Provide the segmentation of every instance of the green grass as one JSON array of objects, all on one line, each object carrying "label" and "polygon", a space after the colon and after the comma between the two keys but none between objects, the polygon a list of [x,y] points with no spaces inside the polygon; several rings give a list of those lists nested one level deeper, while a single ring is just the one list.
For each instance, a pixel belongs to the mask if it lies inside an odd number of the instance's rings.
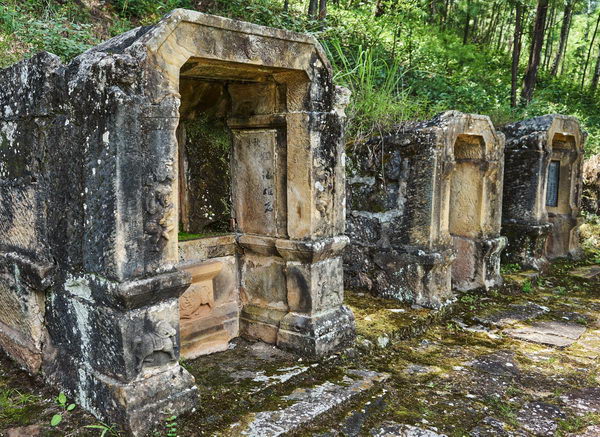
[{"label": "green grass", "polygon": [[193,233],[179,232],[178,237],[179,242],[183,241],[187,241],[204,238],[211,237],[227,235],[229,235],[229,233],[223,232],[217,232],[197,233]]},{"label": "green grass", "polygon": [[34,421],[37,417],[40,407],[36,405],[39,401],[39,397],[31,394],[23,393],[14,389],[4,388],[0,388],[0,429],[10,426],[27,425]]}]

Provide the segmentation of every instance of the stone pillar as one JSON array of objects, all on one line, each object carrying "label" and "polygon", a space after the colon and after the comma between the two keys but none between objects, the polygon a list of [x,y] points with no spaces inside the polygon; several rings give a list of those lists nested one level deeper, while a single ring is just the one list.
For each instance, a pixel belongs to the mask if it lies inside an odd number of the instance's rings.
[{"label": "stone pillar", "polygon": [[342,236],[312,241],[303,241],[280,239],[276,241],[277,250],[286,263],[287,300],[290,312],[281,320],[277,338],[277,346],[308,356],[322,356],[351,343],[354,338],[354,318],[350,310],[343,305],[343,277],[341,253],[348,241],[347,237]]}]

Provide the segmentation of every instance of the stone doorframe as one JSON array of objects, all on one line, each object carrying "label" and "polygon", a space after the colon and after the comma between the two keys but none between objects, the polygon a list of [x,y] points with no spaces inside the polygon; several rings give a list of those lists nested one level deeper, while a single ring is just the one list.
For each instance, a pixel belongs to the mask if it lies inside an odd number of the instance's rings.
[{"label": "stone doorframe", "polygon": [[[180,346],[179,296],[190,286],[191,275],[178,267],[177,126],[179,122],[179,77],[181,68],[189,59],[200,60],[204,75],[246,74],[248,69],[274,78],[286,87],[286,110],[274,115],[287,130],[286,229],[278,236],[240,234],[238,239],[246,254],[276,258],[285,276],[285,310],[277,321],[277,345],[308,355],[323,355],[353,340],[353,314],[343,304],[341,251],[344,246],[344,150],[342,145],[344,94],[333,87],[331,68],[318,43],[312,37],[184,10],[175,10],[156,25],[134,29],[92,48],[64,66],[54,55],[40,54],[0,72],[3,108],[11,117],[1,116],[0,125],[11,127],[7,145],[18,157],[3,187],[17,193],[2,199],[14,213],[13,226],[0,233],[2,284],[27,312],[10,318],[11,326],[35,324],[34,329],[22,329],[28,344],[2,337],[0,345],[33,371],[41,372],[44,378],[97,417],[140,436],[169,413],[179,414],[197,406],[195,379],[179,364]],[[21,276],[9,272],[25,272],[28,288],[20,287]],[[260,116],[243,121],[261,124]],[[14,231],[28,238],[10,238]],[[22,297],[12,290],[26,291]]]},{"label": "stone doorframe", "polygon": [[[353,318],[349,310],[343,306],[343,290],[341,252],[348,240],[343,235],[345,218],[343,200],[345,195],[342,132],[344,93],[336,90],[331,81],[331,67],[319,44],[312,37],[177,9],[162,21],[161,32],[155,32],[144,44],[149,49],[148,59],[154,65],[151,92],[153,125],[161,127],[160,146],[165,152],[153,171],[160,172],[166,168],[170,173],[155,190],[160,192],[167,207],[157,219],[166,243],[158,262],[157,269],[172,269],[178,262],[177,214],[178,193],[176,128],[178,124],[179,82],[181,68],[192,60],[196,76],[223,79],[259,80],[267,76],[286,88],[286,112],[277,114],[257,115],[243,120],[244,126],[255,127],[283,124],[287,132],[286,205],[287,228],[282,235],[239,234],[238,241],[246,253],[281,259],[286,279],[287,303],[278,320],[264,317],[272,312],[268,306],[244,312],[243,317],[249,325],[270,325],[277,330],[276,342],[279,346],[300,353],[321,356],[349,342],[353,337]],[[260,339],[261,334],[250,326],[246,329]],[[245,290],[260,295],[262,290]]]},{"label": "stone doorframe", "polygon": [[[451,266],[453,288],[464,291],[479,288],[489,288],[502,283],[500,272],[500,254],[506,245],[506,239],[500,236],[502,189],[504,170],[503,156],[504,136],[497,132],[488,117],[471,114],[456,113],[453,123],[439,124],[444,132],[442,136],[441,161],[445,163],[439,176],[440,192],[438,215],[432,234],[444,241],[451,241],[456,253],[456,258]],[[463,214],[467,209],[471,209],[471,214]]]}]

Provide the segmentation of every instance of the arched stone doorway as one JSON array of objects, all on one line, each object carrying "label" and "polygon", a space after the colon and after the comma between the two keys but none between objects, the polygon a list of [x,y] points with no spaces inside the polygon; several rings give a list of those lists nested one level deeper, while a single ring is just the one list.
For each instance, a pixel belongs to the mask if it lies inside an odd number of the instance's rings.
[{"label": "arched stone doorway", "polygon": [[369,289],[378,294],[436,308],[453,300],[452,284],[457,289],[488,288],[501,282],[499,256],[506,242],[500,235],[500,211],[502,199],[503,153],[504,137],[496,133],[488,117],[448,110],[428,121],[400,124],[394,131],[359,148],[353,156],[349,186],[348,233],[352,242],[344,256],[346,285],[351,288]]}]

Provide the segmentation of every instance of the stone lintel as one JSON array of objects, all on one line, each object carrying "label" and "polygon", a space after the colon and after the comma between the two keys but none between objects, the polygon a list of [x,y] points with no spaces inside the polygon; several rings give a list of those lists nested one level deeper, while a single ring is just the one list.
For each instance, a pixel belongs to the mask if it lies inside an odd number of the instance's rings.
[{"label": "stone lintel", "polygon": [[274,237],[270,237],[259,235],[242,234],[238,238],[238,243],[244,250],[248,250],[257,254],[265,256],[277,256],[278,254],[276,244],[277,239]]},{"label": "stone lintel", "polygon": [[178,242],[179,254],[179,261],[183,264],[190,262],[194,262],[199,259],[208,259],[226,256],[232,256],[237,254],[237,248],[236,235],[232,234],[202,238]]},{"label": "stone lintel", "polygon": [[281,127],[285,127],[287,122],[286,115],[284,114],[268,114],[266,115],[257,115],[241,118],[229,118],[227,121],[228,126],[232,129],[264,128]]},{"label": "stone lintel", "polygon": [[275,243],[277,250],[281,257],[288,261],[295,261],[305,263],[314,263],[329,258],[340,256],[343,250],[349,242],[349,238],[345,236],[336,236],[336,237],[313,240],[297,240],[277,239]]},{"label": "stone lintel", "polygon": [[191,282],[191,278],[189,273],[177,270],[172,272],[164,273],[148,278],[127,281],[118,285],[117,292],[117,298],[119,303],[128,309],[132,309],[154,304],[173,298],[178,298],[189,286]]},{"label": "stone lintel", "polygon": [[541,235],[548,232],[552,229],[553,224],[548,222],[544,223],[534,222],[525,222],[510,220],[502,223],[502,227],[507,229],[516,231],[521,232],[531,233],[537,235]]},{"label": "stone lintel", "polygon": [[11,265],[18,268],[20,276],[25,282],[33,288],[40,291],[44,290],[50,286],[53,279],[54,265],[46,261],[37,261],[25,255],[19,254],[15,252],[4,252],[0,254],[0,268],[8,269]]}]

